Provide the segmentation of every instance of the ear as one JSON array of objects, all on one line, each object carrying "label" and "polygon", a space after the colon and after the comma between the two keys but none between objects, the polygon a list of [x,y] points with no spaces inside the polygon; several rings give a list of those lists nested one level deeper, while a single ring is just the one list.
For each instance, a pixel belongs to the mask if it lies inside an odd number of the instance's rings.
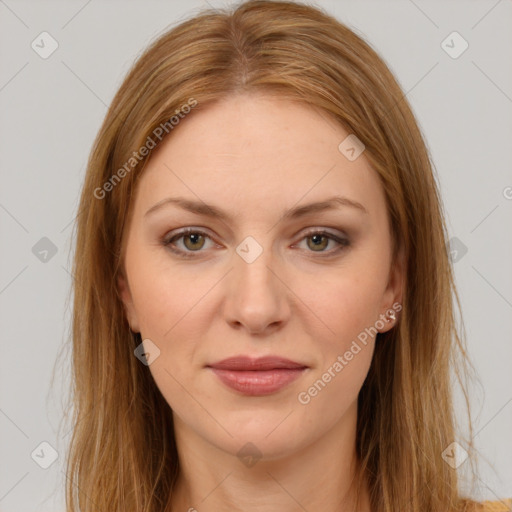
[{"label": "ear", "polygon": [[[396,257],[395,261],[392,262],[387,286],[383,296],[380,319],[384,321],[384,327],[377,330],[382,333],[386,332],[395,326],[398,320],[399,313],[402,309],[402,302],[405,273],[405,257],[403,248],[400,248]],[[395,319],[389,316],[388,313],[394,312]]]},{"label": "ear", "polygon": [[131,293],[126,276],[124,275],[124,271],[121,271],[119,275],[117,280],[117,284],[120,296],[123,303],[126,315],[130,328],[134,332],[140,332],[140,329],[132,298]]}]

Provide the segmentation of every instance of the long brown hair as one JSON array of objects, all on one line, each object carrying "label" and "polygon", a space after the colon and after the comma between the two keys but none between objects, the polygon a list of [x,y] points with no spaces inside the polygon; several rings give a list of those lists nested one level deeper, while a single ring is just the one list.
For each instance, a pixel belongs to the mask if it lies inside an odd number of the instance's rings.
[{"label": "long brown hair", "polygon": [[[361,37],[322,10],[291,1],[248,1],[228,10],[207,10],[158,37],[135,62],[113,100],[92,148],[77,216],[73,290],[71,423],[73,431],[68,458],[66,495],[67,511],[163,512],[169,501],[179,470],[171,410],[155,384],[150,372],[133,354],[142,339],[128,327],[116,281],[122,269],[122,238],[135,188],[151,153],[141,158],[138,153],[159,126],[167,126],[164,136],[172,136],[171,119],[194,101],[193,112],[234,93],[262,91],[305,102],[331,118],[365,143],[365,154],[383,184],[391,221],[394,255],[403,250],[406,272],[401,315],[397,327],[379,336],[369,374],[359,394],[357,445],[361,475],[368,481],[372,510],[383,512],[435,512],[464,510],[471,503],[460,496],[456,470],[443,459],[443,452],[456,439],[450,375],[453,368],[463,383],[468,363],[462,335],[457,332],[452,296],[460,307],[446,245],[447,235],[441,198],[426,145],[403,91],[382,59]],[[470,440],[463,447],[472,455]]]}]

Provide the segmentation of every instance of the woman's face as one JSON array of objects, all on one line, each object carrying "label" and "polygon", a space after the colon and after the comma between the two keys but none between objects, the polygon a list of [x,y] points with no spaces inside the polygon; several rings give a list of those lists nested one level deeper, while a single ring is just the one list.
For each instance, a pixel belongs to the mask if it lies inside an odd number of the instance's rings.
[{"label": "woman's face", "polygon": [[[372,358],[376,330],[383,332],[394,326],[382,316],[400,299],[398,272],[392,272],[391,237],[384,194],[376,172],[370,168],[364,153],[354,159],[359,149],[340,126],[308,106],[278,98],[255,94],[234,96],[201,110],[195,109],[154,152],[140,180],[124,241],[124,272],[118,283],[132,331],[140,332],[150,356],[148,370],[173,411],[180,439],[190,435],[234,455],[250,441],[265,458],[280,457],[310,445],[330,431],[354,431],[358,396]],[[296,362],[302,369],[216,372],[209,366],[234,356],[276,356]]]}]

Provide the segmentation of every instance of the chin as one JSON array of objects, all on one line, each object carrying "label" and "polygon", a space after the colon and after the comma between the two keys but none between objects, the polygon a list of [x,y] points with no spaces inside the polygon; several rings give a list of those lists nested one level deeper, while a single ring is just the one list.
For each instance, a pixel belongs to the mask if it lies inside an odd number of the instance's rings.
[{"label": "chin", "polygon": [[269,460],[288,456],[301,447],[311,441],[311,437],[304,429],[304,422],[300,425],[290,407],[280,407],[276,410],[267,412],[252,410],[221,423],[234,437],[223,436],[223,440],[228,443],[223,449],[235,455],[245,446],[247,450],[255,449],[260,457]]},{"label": "chin", "polygon": [[245,466],[250,467],[258,462],[272,461],[285,458],[294,454],[301,446],[300,440],[293,439],[288,435],[271,435],[267,437],[259,435],[253,435],[253,431],[239,432],[236,438],[228,440],[225,439],[217,446],[231,455],[238,458]]}]

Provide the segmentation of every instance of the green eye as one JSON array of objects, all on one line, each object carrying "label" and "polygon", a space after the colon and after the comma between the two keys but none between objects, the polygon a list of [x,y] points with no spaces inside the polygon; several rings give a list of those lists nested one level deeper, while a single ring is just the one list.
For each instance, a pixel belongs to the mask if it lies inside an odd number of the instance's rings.
[{"label": "green eye", "polygon": [[[205,237],[199,233],[192,233],[186,234],[181,236],[180,238],[183,238],[185,247],[193,251],[201,249],[204,245],[205,241]],[[187,243],[188,240],[191,243]]]},{"label": "green eye", "polygon": [[[307,247],[311,252],[324,253],[329,256],[350,245],[350,241],[348,239],[339,237],[338,236],[326,231],[313,231],[306,234],[303,240],[306,240]],[[339,246],[331,250],[324,250],[328,247],[330,240]]]},{"label": "green eye", "polygon": [[[330,239],[326,236],[318,234],[314,234],[305,238],[308,240],[308,247],[314,250],[314,252],[317,252],[317,249],[321,251],[327,247]],[[309,243],[311,240],[311,244]]]},{"label": "green eye", "polygon": [[[163,241],[163,245],[167,247],[173,252],[184,257],[195,257],[193,253],[200,252],[205,247],[207,239],[211,241],[211,237],[206,233],[200,230],[188,228]],[[339,237],[332,233],[325,231],[312,231],[304,236],[301,241],[306,240],[308,252],[313,252],[325,254],[327,256],[332,255],[350,245],[349,239]],[[329,250],[324,250],[329,246],[329,242],[333,242],[339,246]],[[181,248],[177,242],[183,239]]]},{"label": "green eye", "polygon": [[[205,245],[206,239],[211,240],[211,238],[205,233],[199,230],[190,228],[176,234],[170,238],[163,241],[164,245],[174,252],[185,257],[193,257],[193,252],[200,252]],[[184,249],[176,246],[176,242],[181,239],[183,239],[183,245]]]}]

